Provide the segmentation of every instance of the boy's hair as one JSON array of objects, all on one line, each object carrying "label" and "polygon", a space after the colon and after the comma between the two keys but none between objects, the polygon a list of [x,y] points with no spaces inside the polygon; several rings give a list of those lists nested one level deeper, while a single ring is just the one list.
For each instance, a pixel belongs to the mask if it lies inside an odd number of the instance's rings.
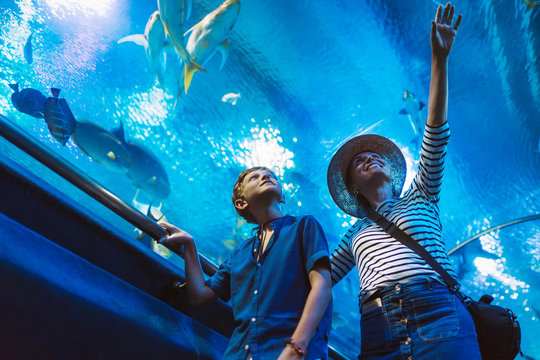
[{"label": "boy's hair", "polygon": [[232,200],[234,207],[238,214],[242,217],[249,223],[257,223],[255,218],[248,209],[238,209],[235,205],[235,201],[238,199],[245,199],[244,194],[244,180],[246,176],[255,171],[260,170],[268,171],[270,173],[276,178],[277,178],[274,172],[266,167],[256,166],[243,171],[238,177],[233,189]]}]

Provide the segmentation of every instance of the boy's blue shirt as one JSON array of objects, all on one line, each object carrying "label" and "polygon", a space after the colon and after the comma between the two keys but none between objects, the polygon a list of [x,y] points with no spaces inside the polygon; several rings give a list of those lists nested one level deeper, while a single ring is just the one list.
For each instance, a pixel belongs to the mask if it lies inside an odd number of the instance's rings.
[{"label": "boy's blue shirt", "polygon": [[[322,228],[313,216],[293,217],[287,215],[271,222],[274,232],[264,252],[257,263],[257,253],[260,240],[255,236],[239,244],[233,251],[229,259],[222,264],[216,274],[207,280],[207,285],[211,288],[225,301],[231,300],[236,326],[223,359],[248,359],[250,354],[253,360],[276,359],[284,348],[286,340],[291,337],[298,324],[309,292],[311,288],[308,275],[316,261],[329,258],[328,244]],[[327,359],[327,342],[331,321],[331,302],[308,346],[308,359]]]}]

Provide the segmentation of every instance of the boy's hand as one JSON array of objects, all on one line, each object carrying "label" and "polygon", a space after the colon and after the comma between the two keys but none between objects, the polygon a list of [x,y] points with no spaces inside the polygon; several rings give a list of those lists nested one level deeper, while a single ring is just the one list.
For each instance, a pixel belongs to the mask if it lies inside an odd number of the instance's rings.
[{"label": "boy's hand", "polygon": [[282,352],[278,358],[278,360],[301,360],[302,358],[295,350],[288,346],[285,346]]},{"label": "boy's hand", "polygon": [[159,222],[159,226],[160,225],[166,230],[169,235],[162,238],[158,241],[158,243],[174,251],[182,251],[182,246],[189,245],[194,243],[193,237],[188,233],[178,228],[171,224],[164,222]]},{"label": "boy's hand", "polygon": [[457,18],[453,27],[452,24],[455,8],[449,3],[447,3],[442,13],[442,4],[437,9],[435,21],[432,21],[431,36],[432,55],[441,58],[447,58],[454,42],[462,17],[461,13]]}]

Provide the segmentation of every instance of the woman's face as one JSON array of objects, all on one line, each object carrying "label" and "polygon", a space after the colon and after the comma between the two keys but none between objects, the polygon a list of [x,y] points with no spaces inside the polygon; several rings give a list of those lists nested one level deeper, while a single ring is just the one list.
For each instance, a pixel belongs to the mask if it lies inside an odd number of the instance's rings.
[{"label": "woman's face", "polygon": [[391,173],[386,161],[378,154],[373,152],[363,152],[356,155],[351,161],[349,167],[349,174],[351,181],[351,187],[353,191],[359,191],[361,192],[365,185],[371,182],[384,181],[388,182],[390,179]]}]

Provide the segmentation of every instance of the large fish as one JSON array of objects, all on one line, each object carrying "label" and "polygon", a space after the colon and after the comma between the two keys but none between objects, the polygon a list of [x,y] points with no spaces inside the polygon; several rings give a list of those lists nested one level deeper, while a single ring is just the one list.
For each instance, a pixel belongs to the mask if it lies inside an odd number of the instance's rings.
[{"label": "large fish", "polygon": [[11,96],[11,100],[16,109],[21,112],[37,118],[43,118],[45,111],[45,105],[47,98],[39,91],[31,88],[27,88],[20,90],[18,83],[14,83],[9,85],[14,92]]},{"label": "large fish", "polygon": [[73,134],[72,139],[79,149],[99,164],[111,170],[119,172],[126,173],[130,165],[130,160],[127,151],[120,140],[110,132],[98,125],[90,122],[78,121]]},{"label": "large fish", "polygon": [[144,34],[129,35],[118,40],[118,43],[128,42],[133,42],[139,45],[144,46],[147,59],[152,69],[156,75],[160,84],[163,86],[164,82],[163,76],[162,53],[165,46],[170,45],[166,40],[166,34],[161,19],[159,11],[155,11],[150,17],[145,28]]},{"label": "large fish", "polygon": [[161,18],[166,34],[169,36],[176,51],[183,61],[183,72],[182,76],[184,81],[184,89],[187,94],[194,72],[199,71],[207,71],[192,61],[190,53],[185,49],[183,33],[184,31],[183,26],[184,16],[187,15],[187,11],[185,12],[184,6],[185,2],[190,2],[185,0],[158,0],[158,7]]},{"label": "large fish", "polygon": [[419,101],[413,93],[405,89],[403,96],[403,100],[405,108],[400,110],[399,114],[407,114],[408,116],[416,136],[422,136],[424,128],[424,121],[422,121],[422,116],[421,111],[425,106],[424,102]]},{"label": "large fish", "polygon": [[240,2],[237,0],[225,0],[218,8],[207,15],[198,23],[185,34],[191,33],[186,48],[191,56],[191,60],[203,66],[218,50],[222,55],[221,70],[227,58],[229,46],[228,43],[228,36],[238,17],[240,9]]},{"label": "large fish", "polygon": [[55,88],[51,88],[51,92],[53,96],[47,99],[45,105],[45,112],[44,116],[48,127],[53,137],[59,141],[63,145],[65,145],[71,135],[74,131],[76,126],[76,121],[65,99],[63,98],[59,98],[60,89]]},{"label": "large fish", "polygon": [[126,175],[132,180],[134,186],[149,195],[155,200],[164,199],[168,197],[170,193],[170,186],[167,174],[165,169],[157,157],[156,157],[149,151],[140,145],[125,140],[123,125],[121,122],[120,127],[112,131],[112,132],[122,143],[127,152],[131,162]]},{"label": "large fish", "polygon": [[25,43],[23,51],[25,59],[29,65],[30,64],[33,62],[32,49],[32,39],[33,33],[31,33],[27,39],[26,43]]}]

